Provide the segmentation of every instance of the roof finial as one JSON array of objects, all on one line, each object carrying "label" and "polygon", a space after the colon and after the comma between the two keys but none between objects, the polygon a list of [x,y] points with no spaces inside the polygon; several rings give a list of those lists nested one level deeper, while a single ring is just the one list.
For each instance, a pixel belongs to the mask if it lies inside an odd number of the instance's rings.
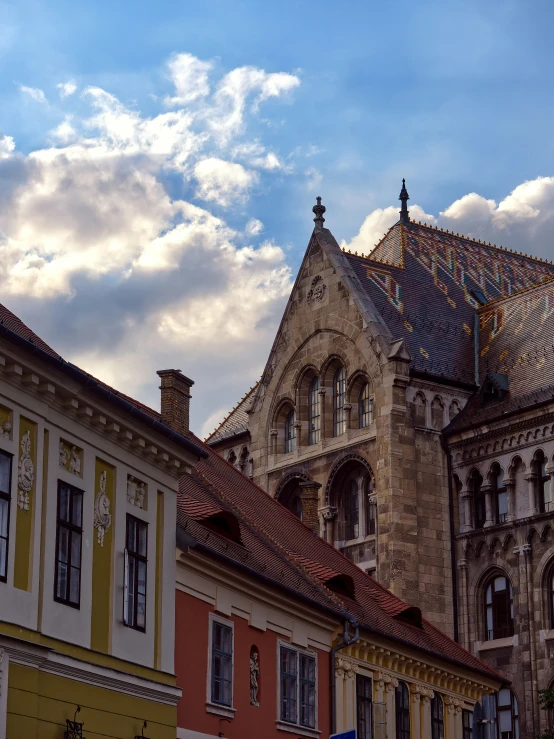
[{"label": "roof finial", "polygon": [[322,199],[319,195],[316,199],[317,203],[312,209],[312,210],[315,215],[314,221],[315,225],[315,230],[318,231],[322,230],[324,221],[325,221],[323,215],[326,211],[326,207],[321,204]]},{"label": "roof finial", "polygon": [[409,222],[409,212],[407,208],[407,203],[409,196],[405,184],[405,180],[403,177],[402,184],[402,188],[398,199],[402,202],[400,213],[400,222],[405,223]]}]

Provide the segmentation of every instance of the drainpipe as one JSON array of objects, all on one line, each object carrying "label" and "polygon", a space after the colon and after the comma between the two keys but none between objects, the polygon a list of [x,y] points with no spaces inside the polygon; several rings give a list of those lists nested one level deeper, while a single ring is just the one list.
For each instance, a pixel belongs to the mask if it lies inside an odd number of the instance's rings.
[{"label": "drainpipe", "polygon": [[[359,623],[353,618],[349,621],[345,621],[343,629],[343,641],[339,644],[332,648],[330,656],[330,675],[331,685],[330,689],[331,697],[330,703],[331,715],[331,734],[336,733],[336,685],[335,662],[335,657],[338,651],[359,641]],[[355,629],[353,636],[350,638],[349,625]]]},{"label": "drainpipe", "polygon": [[452,463],[450,451],[442,434],[441,435],[441,445],[446,456],[447,462],[448,493],[449,503],[449,524],[451,544],[451,550],[450,554],[452,577],[452,587],[454,631],[454,640],[459,643],[458,606],[458,596],[455,539],[454,510],[454,500],[452,478]]}]

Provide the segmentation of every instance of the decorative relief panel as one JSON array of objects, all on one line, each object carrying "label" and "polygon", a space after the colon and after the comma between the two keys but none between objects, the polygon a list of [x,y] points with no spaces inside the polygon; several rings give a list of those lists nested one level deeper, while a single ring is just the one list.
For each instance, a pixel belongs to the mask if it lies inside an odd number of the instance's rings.
[{"label": "decorative relief panel", "polygon": [[20,441],[20,455],[18,465],[18,506],[21,511],[29,511],[30,505],[30,497],[32,492],[35,476],[35,467],[33,459],[34,454],[33,445],[33,441],[30,429],[23,430]]},{"label": "decorative relief panel", "polygon": [[12,411],[4,406],[0,406],[0,437],[12,440],[13,416]]},{"label": "decorative relief panel", "polygon": [[81,477],[82,475],[83,450],[80,448],[60,438],[59,455],[59,466],[71,473]]},{"label": "decorative relief panel", "polygon": [[99,545],[103,547],[106,533],[111,526],[112,518],[110,511],[110,501],[107,495],[106,488],[107,472],[104,468],[100,475],[99,490],[96,495],[95,499],[94,516],[94,526],[97,531],[97,540]]},{"label": "decorative relief panel", "polygon": [[310,289],[307,294],[307,303],[310,305],[321,303],[323,300],[327,291],[327,287],[323,280],[321,276],[315,276],[312,281]]},{"label": "decorative relief panel", "polygon": [[128,475],[127,480],[127,497],[128,503],[141,509],[147,510],[147,484],[132,475]]}]

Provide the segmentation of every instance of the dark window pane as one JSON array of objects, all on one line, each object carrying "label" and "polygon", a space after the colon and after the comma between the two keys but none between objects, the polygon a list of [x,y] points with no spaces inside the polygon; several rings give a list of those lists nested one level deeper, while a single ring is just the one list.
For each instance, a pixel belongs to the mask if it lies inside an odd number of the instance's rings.
[{"label": "dark window pane", "polygon": [[6,579],[7,575],[7,566],[8,544],[7,539],[0,538],[0,578]]},{"label": "dark window pane", "polygon": [[0,537],[8,538],[9,509],[9,500],[5,498],[0,498]]},{"label": "dark window pane", "polygon": [[74,493],[72,496],[72,523],[74,526],[81,527],[82,525],[82,494],[78,493]]},{"label": "dark window pane", "polygon": [[5,454],[0,453],[0,493],[10,494],[11,461],[11,457]]},{"label": "dark window pane", "polygon": [[319,383],[319,378],[315,377],[312,381],[309,392],[309,444],[312,445],[320,441],[320,406]]},{"label": "dark window pane", "polygon": [[70,493],[67,487],[60,485],[58,497],[58,517],[60,521],[69,522]]},{"label": "dark window pane", "polygon": [[371,678],[360,675],[356,675],[356,689],[357,735],[358,739],[372,739],[373,735],[372,711],[373,707],[372,702],[372,683]]}]

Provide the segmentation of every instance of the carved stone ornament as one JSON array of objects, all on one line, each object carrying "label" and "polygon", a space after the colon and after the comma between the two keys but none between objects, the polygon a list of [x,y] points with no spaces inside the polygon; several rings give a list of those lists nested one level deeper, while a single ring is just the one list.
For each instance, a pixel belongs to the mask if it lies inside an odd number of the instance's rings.
[{"label": "carved stone ornament", "polygon": [[425,704],[431,701],[434,696],[433,690],[422,685],[418,684],[413,684],[409,687],[411,692],[414,700],[421,700],[421,702]]},{"label": "carved stone ornament", "polygon": [[250,656],[250,704],[256,707],[260,705],[258,700],[259,684],[260,671],[259,662],[259,656],[257,651],[252,650]]},{"label": "carved stone ornament", "polygon": [[143,509],[146,501],[146,484],[133,476],[129,475],[127,485],[127,495],[128,503],[141,509]]},{"label": "carved stone ornament", "polygon": [[327,286],[323,281],[321,276],[317,276],[312,279],[311,287],[307,294],[307,301],[309,305],[311,305],[318,302],[322,302],[323,299],[327,290]]},{"label": "carved stone ornament", "polygon": [[335,671],[337,676],[342,677],[353,678],[358,671],[358,665],[343,658],[337,658],[336,662]]},{"label": "carved stone ornament", "polygon": [[463,702],[457,698],[450,696],[444,696],[444,703],[446,706],[449,713],[458,714],[461,712],[463,706]]},{"label": "carved stone ornament", "polygon": [[326,507],[319,509],[319,511],[325,521],[331,521],[335,519],[339,510],[335,507],[331,506],[326,506]]},{"label": "carved stone ornament", "polygon": [[74,445],[71,445],[60,438],[59,451],[59,466],[67,470],[71,473],[76,475],[81,476],[81,457],[82,451]]},{"label": "carved stone ornament", "polygon": [[12,424],[8,421],[6,421],[2,423],[2,429],[1,436],[4,438],[9,439],[11,438],[11,434]]},{"label": "carved stone ornament", "polygon": [[30,502],[30,493],[33,487],[35,471],[33,462],[31,458],[31,435],[29,430],[24,433],[21,439],[21,454],[18,465],[18,506],[20,510],[28,511]]},{"label": "carved stone ornament", "polygon": [[100,489],[96,496],[94,511],[94,526],[97,530],[97,540],[99,545],[103,547],[105,535],[111,525],[112,519],[110,512],[110,501],[106,494],[106,481],[107,475],[106,470],[103,470],[100,476]]},{"label": "carved stone ornament", "polygon": [[382,689],[384,689],[388,692],[392,692],[398,685],[398,680],[392,676],[386,673],[378,673],[376,681],[378,686]]}]

